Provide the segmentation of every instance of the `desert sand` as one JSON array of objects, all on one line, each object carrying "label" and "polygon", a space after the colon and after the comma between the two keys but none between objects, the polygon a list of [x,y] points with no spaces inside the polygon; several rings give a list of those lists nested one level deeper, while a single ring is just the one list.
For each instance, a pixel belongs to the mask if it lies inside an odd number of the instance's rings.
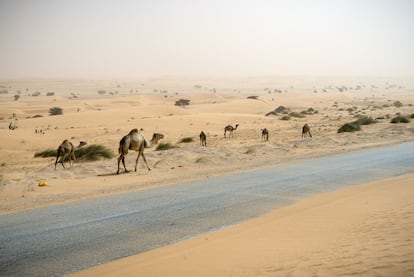
[{"label": "desert sand", "polygon": [[[180,182],[287,163],[329,155],[406,142],[414,140],[414,118],[408,123],[391,124],[390,120],[399,114],[410,117],[414,112],[414,83],[412,79],[331,77],[327,78],[305,77],[229,78],[189,78],[166,77],[140,80],[65,80],[50,79],[0,80],[0,214],[8,213],[66,202],[158,186],[170,185]],[[156,146],[144,150],[152,170],[148,171],[141,159],[138,165],[138,171],[116,175],[119,140],[133,128],[143,129],[143,133],[149,140],[154,132],[165,134],[162,143],[171,143],[175,148],[156,152]],[[76,161],[73,166],[65,169],[60,165],[54,170],[55,157],[35,158],[34,153],[55,148],[66,138],[76,145],[81,141],[104,146],[115,154],[114,158],[88,162]],[[356,120],[358,116],[367,116],[377,120],[376,124],[364,125],[360,131],[349,133],[337,133],[338,129],[344,124]],[[246,267],[241,244],[234,244],[234,248],[223,250],[223,255],[241,255],[236,266],[230,266],[229,274],[242,275]],[[352,263],[352,253],[347,256],[341,251],[336,253],[334,247],[320,254],[344,255],[340,261],[344,264]],[[240,124],[232,138],[224,138],[224,126]],[[310,126],[313,137],[302,139],[301,130],[305,122]],[[136,153],[131,151],[127,156],[126,163],[129,170],[134,168]],[[354,234],[358,240],[364,241],[363,223],[360,228],[345,234]],[[198,135],[203,130],[207,135],[207,147],[200,146]],[[260,266],[260,274],[276,272],[284,267],[267,268]],[[64,110],[62,115],[49,115],[49,110],[56,106]],[[264,127],[269,130],[269,141],[261,141],[261,131]],[[275,258],[270,250],[262,259],[265,264]],[[306,259],[301,253],[307,250],[296,244],[297,255]],[[179,99],[190,100],[189,105],[175,105]],[[273,112],[281,106],[287,109],[283,112]],[[344,248],[353,238],[344,238]],[[189,143],[180,142],[186,138],[192,138]],[[223,257],[218,252],[209,257]],[[388,223],[388,215],[384,215],[384,224]],[[9,130],[10,123],[18,128]],[[46,182],[47,186],[39,186],[39,182]],[[289,114],[289,120],[282,120]],[[254,247],[253,243],[245,247]],[[398,214],[399,209],[392,209]],[[412,265],[412,258],[407,263]]]},{"label": "desert sand", "polygon": [[119,260],[70,275],[71,276],[220,276],[398,276],[412,276],[414,272],[414,241],[412,237],[412,231],[414,227],[414,188],[414,174],[405,176],[342,189],[308,198],[288,207],[281,208],[263,216],[220,231],[210,233],[171,245]]}]

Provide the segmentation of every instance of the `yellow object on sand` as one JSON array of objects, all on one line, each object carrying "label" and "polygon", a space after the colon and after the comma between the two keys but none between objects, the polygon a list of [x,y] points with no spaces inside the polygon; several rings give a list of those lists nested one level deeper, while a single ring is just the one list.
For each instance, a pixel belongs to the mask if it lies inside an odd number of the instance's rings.
[{"label": "yellow object on sand", "polygon": [[39,181],[38,186],[46,186],[47,184],[47,182],[45,181]]}]

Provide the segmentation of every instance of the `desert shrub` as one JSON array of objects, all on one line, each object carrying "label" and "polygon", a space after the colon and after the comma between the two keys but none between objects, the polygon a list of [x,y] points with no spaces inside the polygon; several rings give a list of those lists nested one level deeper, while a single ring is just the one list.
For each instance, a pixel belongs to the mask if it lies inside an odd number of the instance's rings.
[{"label": "desert shrub", "polygon": [[43,117],[43,115],[35,114],[37,115],[32,116],[32,118],[36,118]]},{"label": "desert shrub", "polygon": [[57,153],[57,150],[55,149],[49,149],[42,151],[38,152],[37,151],[34,155],[35,158],[39,157],[43,158],[50,157],[56,157]]},{"label": "desert shrub", "polygon": [[107,94],[106,93],[106,91],[104,90],[98,90],[98,92],[97,93],[101,95]]},{"label": "desert shrub", "polygon": [[359,131],[361,129],[360,125],[356,120],[355,122],[347,123],[343,125],[343,126],[338,129],[338,133],[349,132]]},{"label": "desert shrub", "polygon": [[2,89],[4,90],[0,90],[0,94],[8,94],[8,90]]},{"label": "desert shrub", "polygon": [[270,112],[269,112],[266,114],[264,115],[266,116],[276,115],[275,116],[278,114],[276,112],[272,111]]},{"label": "desert shrub", "polygon": [[289,113],[289,115],[290,117],[303,118],[305,117],[305,115],[301,113],[296,112],[293,112]]},{"label": "desert shrub", "polygon": [[49,111],[49,115],[53,116],[54,115],[62,115],[63,113],[63,109],[59,107],[52,107],[54,108],[50,108]]},{"label": "desert shrub", "polygon": [[53,96],[56,94],[53,92],[47,92],[46,96]]},{"label": "desert shrub", "polygon": [[37,97],[35,96],[40,96],[41,93],[37,91],[33,93],[32,92],[32,96]]},{"label": "desert shrub", "polygon": [[400,101],[396,101],[393,103],[393,107],[394,106],[398,108],[402,107],[403,105]]},{"label": "desert shrub", "polygon": [[184,137],[186,138],[182,138],[179,142],[180,143],[189,143],[194,141],[195,140],[191,137]]},{"label": "desert shrub", "polygon": [[359,118],[356,122],[360,124],[361,125],[368,125],[376,123],[376,121],[371,117],[363,116]]},{"label": "desert shrub", "polygon": [[412,114],[411,113],[410,118],[414,118],[414,114]]},{"label": "desert shrub", "polygon": [[179,106],[183,107],[188,105],[190,104],[190,100],[186,99],[180,99],[175,102],[175,106]]},{"label": "desert shrub", "polygon": [[16,94],[15,96],[14,94],[14,99],[15,101],[19,100],[20,96],[21,95]]},{"label": "desert shrub", "polygon": [[410,121],[408,117],[406,116],[399,115],[397,116],[393,118],[392,118],[390,122],[393,123],[409,123]]},{"label": "desert shrub", "polygon": [[169,143],[159,143],[155,150],[156,151],[160,151],[172,149],[177,147],[173,145],[172,145]]},{"label": "desert shrub", "polygon": [[115,155],[112,150],[109,149],[104,146],[95,144],[93,144],[88,146],[80,148],[79,149],[75,151],[75,155],[79,160],[88,161],[94,161],[102,159],[110,159],[114,157]]},{"label": "desert shrub", "polygon": [[287,115],[286,115],[282,117],[281,120],[290,120],[290,117]]},{"label": "desert shrub", "polygon": [[287,111],[288,109],[287,108],[283,106],[280,106],[273,111],[277,113],[282,113]]},{"label": "desert shrub", "polygon": [[257,100],[258,98],[258,96],[248,96],[247,99],[252,99]]}]

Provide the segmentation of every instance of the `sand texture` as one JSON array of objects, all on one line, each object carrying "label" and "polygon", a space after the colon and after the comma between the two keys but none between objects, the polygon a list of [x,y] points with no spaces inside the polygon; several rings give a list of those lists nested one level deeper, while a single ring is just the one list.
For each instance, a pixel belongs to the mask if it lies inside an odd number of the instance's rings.
[{"label": "sand texture", "polygon": [[[411,116],[414,112],[414,92],[411,80],[360,79],[344,78],[248,78],[220,79],[162,78],[133,81],[55,80],[2,80],[0,85],[5,93],[0,94],[0,214],[42,206],[155,186],[166,185],[188,180],[203,178],[260,167],[271,166],[326,155],[410,141],[414,138],[414,119],[409,123],[391,124],[390,120],[398,114]],[[138,165],[138,171],[116,176],[117,157],[90,162],[77,161],[72,168],[65,169],[60,165],[54,170],[55,157],[35,158],[34,154],[50,149],[55,150],[63,140],[68,139],[76,146],[80,141],[104,146],[118,156],[119,140],[133,128],[144,129],[143,134],[150,139],[154,131],[165,135],[162,141],[178,148],[162,151],[155,151],[155,146],[144,151],[152,171],[147,171],[141,159]],[[376,124],[362,126],[362,131],[350,133],[337,133],[339,127],[346,123],[355,121],[357,116],[367,116],[378,120]],[[240,124],[232,138],[224,138],[224,126]],[[306,123],[310,125],[313,138],[301,139],[301,128]],[[137,152],[131,151],[126,158],[127,169],[133,170]],[[200,147],[199,135],[202,130],[207,134],[207,147]],[[260,132],[263,128],[269,129],[269,141],[263,143]],[[49,112],[54,106],[63,109],[63,114],[51,116]],[[191,100],[187,106],[175,105],[181,99]],[[280,106],[287,108],[285,112],[274,112]],[[18,127],[13,130],[8,129],[10,122]],[[39,187],[41,181],[47,182],[47,186]],[[179,142],[188,137],[192,142]],[[289,116],[290,120],[281,120],[285,116]],[[16,102],[14,95],[20,96]]]},{"label": "sand texture", "polygon": [[188,240],[79,272],[71,276],[414,276],[414,240],[411,233],[414,228],[414,174],[343,189],[315,196],[230,228],[207,234]]}]

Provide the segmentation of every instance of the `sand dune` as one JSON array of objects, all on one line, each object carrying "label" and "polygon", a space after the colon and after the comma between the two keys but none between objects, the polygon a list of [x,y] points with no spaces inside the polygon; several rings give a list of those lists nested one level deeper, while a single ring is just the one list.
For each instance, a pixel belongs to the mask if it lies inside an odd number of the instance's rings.
[{"label": "sand dune", "polygon": [[[9,93],[0,95],[0,213],[4,213],[41,206],[94,197],[104,194],[169,184],[182,181],[290,162],[302,159],[413,140],[414,120],[406,124],[391,124],[390,119],[398,113],[405,115],[413,115],[414,93],[409,80],[358,79],[346,78],[235,78],[231,79],[159,78],[135,81],[41,80],[2,80],[0,84]],[[166,151],[146,150],[147,159],[154,170],[147,172],[141,160],[138,171],[115,176],[117,162],[116,158],[94,162],[80,162],[65,170],[61,167],[54,171],[54,158],[33,158],[36,152],[56,148],[66,138],[77,144],[80,140],[102,145],[117,153],[119,140],[133,128],[143,128],[146,136],[150,137],[153,132],[163,133],[165,137],[163,141],[179,147]],[[354,121],[358,114],[378,118],[378,123],[364,126],[360,132],[338,134],[337,130],[343,123]],[[283,105],[290,112],[300,113],[312,108],[315,112],[304,116],[281,120],[283,114],[265,115]],[[240,123],[232,139],[224,139],[224,125]],[[313,139],[301,140],[301,128],[305,122],[311,126]],[[207,135],[207,148],[199,147],[198,136],[202,129]],[[266,143],[261,141],[261,130],[264,126],[270,131],[270,139]],[[63,115],[50,116],[48,110],[53,107],[63,108]],[[136,157],[134,152],[127,155],[127,166],[132,169]],[[190,105],[183,107],[174,105],[178,99],[190,99]],[[14,121],[13,114],[17,117],[18,129],[8,130],[9,122]],[[181,139],[192,136],[193,142],[179,143]],[[48,187],[38,187],[39,180],[47,181]],[[401,108],[394,106],[396,100],[404,104]],[[21,95],[18,100],[14,101],[15,94]],[[46,96],[48,92],[54,92],[53,96]],[[44,134],[34,133],[40,129]],[[40,96],[31,96],[38,91]]]},{"label": "sand dune", "polygon": [[315,196],[230,228],[207,234],[171,245],[119,260],[70,275],[73,276],[350,276],[411,276],[414,272],[414,242],[411,234],[414,227],[414,201],[414,190],[412,186],[414,174],[401,177],[343,189]]},{"label": "sand dune", "polygon": [[[391,124],[390,119],[398,114],[411,116],[414,112],[414,93],[412,80],[333,78],[293,78],[235,78],[231,79],[169,78],[118,81],[60,80],[1,80],[0,84],[8,93],[0,94],[0,213],[7,213],[115,193],[141,189],[286,163],[328,155],[405,142],[414,140],[414,119],[410,123]],[[318,196],[233,228],[116,262],[105,267],[92,269],[79,275],[136,276],[253,276],[365,275],[404,276],[412,275],[414,270],[413,243],[409,233],[413,228],[412,175],[402,178]],[[138,172],[116,175],[117,158],[92,162],[76,162],[72,168],[53,170],[55,158],[33,158],[36,152],[57,148],[65,138],[77,144],[81,141],[102,145],[117,153],[120,138],[133,128],[144,129],[143,133],[149,138],[153,132],[163,133],[166,137],[161,141],[177,147],[166,151],[145,150],[148,161],[153,170],[148,172],[140,160]],[[356,120],[357,116],[366,116],[378,119],[376,124],[362,126],[362,130],[354,133],[337,133],[339,126]],[[290,116],[290,120],[281,120],[287,114],[265,115],[282,105],[296,114],[312,110],[303,117]],[[238,123],[239,127],[231,140],[223,137],[225,125]],[[314,137],[301,140],[301,128],[307,122]],[[202,129],[207,135],[207,147],[199,146],[198,135]],[[133,170],[136,154],[132,151],[126,158],[127,167]],[[265,126],[270,132],[269,142],[261,142],[261,130]],[[63,115],[50,116],[48,112],[51,107],[63,108]],[[190,100],[190,104],[184,107],[175,105],[180,98]],[[181,139],[192,137],[192,142],[180,144]],[[17,125],[17,129],[9,130],[10,121]],[[47,186],[38,187],[39,181],[47,181]],[[18,100],[14,101],[14,95],[21,95]]]}]

